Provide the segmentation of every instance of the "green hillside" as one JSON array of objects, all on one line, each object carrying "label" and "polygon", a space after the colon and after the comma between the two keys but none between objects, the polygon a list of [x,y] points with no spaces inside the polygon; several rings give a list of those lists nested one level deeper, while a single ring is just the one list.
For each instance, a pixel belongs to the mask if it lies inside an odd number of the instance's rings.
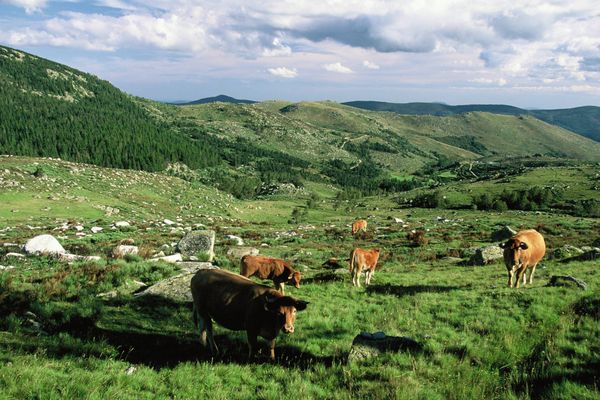
[{"label": "green hillside", "polygon": [[148,170],[161,170],[171,161],[181,161],[198,168],[211,162],[210,152],[173,131],[163,123],[150,117],[148,112],[133,98],[94,76],[23,52],[0,46],[0,149],[0,153],[7,154],[58,157],[69,160],[107,166]]},{"label": "green hillside", "polygon": [[342,104],[372,111],[386,111],[406,115],[422,115],[445,116],[461,114],[471,112],[487,112],[496,114],[517,115],[530,115],[550,124],[555,125],[600,142],[600,107],[589,106],[566,109],[544,110],[528,110],[506,105],[488,105],[484,104],[462,105],[453,106],[439,103],[392,103],[373,101],[353,101]]}]

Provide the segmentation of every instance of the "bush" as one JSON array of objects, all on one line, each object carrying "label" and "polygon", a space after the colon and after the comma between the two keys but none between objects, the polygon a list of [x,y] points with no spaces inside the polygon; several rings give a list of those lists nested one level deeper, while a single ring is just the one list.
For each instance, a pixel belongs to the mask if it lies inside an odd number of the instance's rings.
[{"label": "bush", "polygon": [[437,190],[431,193],[426,193],[418,195],[414,200],[413,204],[418,207],[429,208],[446,208],[449,203],[445,195],[443,195],[441,191]]}]

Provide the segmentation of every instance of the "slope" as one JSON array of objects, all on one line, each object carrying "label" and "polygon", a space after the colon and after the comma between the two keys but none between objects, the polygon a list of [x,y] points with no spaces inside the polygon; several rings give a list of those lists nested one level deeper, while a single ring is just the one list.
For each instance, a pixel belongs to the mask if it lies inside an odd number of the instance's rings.
[{"label": "slope", "polygon": [[210,152],[181,135],[177,135],[165,124],[150,117],[149,113],[133,98],[94,76],[20,51],[0,46],[0,148],[0,153],[22,155],[58,157],[69,160],[113,167],[152,170],[160,170],[170,161],[183,161],[193,166],[199,166],[218,161],[211,158]]}]

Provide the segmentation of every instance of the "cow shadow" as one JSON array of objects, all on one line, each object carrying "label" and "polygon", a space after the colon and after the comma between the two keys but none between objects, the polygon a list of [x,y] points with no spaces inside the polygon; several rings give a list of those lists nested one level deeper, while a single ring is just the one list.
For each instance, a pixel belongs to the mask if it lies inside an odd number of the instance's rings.
[{"label": "cow shadow", "polygon": [[366,293],[370,294],[374,293],[392,295],[399,297],[411,296],[420,293],[444,293],[456,290],[466,289],[466,286],[453,286],[431,285],[411,285],[405,286],[399,285],[385,284],[383,285],[371,285],[366,287]]},{"label": "cow shadow", "polygon": [[[266,341],[259,339],[260,354],[250,359],[248,357],[248,347],[245,334],[231,331],[223,334],[216,334],[214,338],[221,353],[214,358],[201,347],[198,334],[192,324],[192,304],[182,304],[157,296],[144,296],[136,299],[115,298],[106,302],[107,305],[118,306],[128,305],[134,308],[139,319],[155,320],[171,310],[174,312],[189,309],[189,333],[150,331],[125,324],[106,326],[99,325],[96,319],[88,317],[72,317],[66,323],[54,326],[48,333],[50,339],[44,344],[49,346],[47,354],[58,359],[67,356],[84,356],[111,357],[134,364],[141,364],[157,370],[176,367],[179,363],[192,362],[207,362],[229,364],[259,364],[270,362]],[[333,365],[335,357],[324,357],[315,355],[288,344],[276,345],[276,364],[290,368],[307,369],[316,364]],[[117,350],[116,354],[89,353],[85,350],[74,347],[54,346],[51,337],[65,333],[79,339],[85,344],[104,343]],[[21,347],[26,352],[37,352],[36,345]],[[163,310],[159,314],[155,314],[157,309]]]}]

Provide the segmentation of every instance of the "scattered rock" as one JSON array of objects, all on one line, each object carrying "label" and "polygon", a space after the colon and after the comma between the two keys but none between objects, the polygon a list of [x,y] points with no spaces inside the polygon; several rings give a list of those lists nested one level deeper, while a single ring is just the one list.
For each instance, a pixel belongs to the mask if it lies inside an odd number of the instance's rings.
[{"label": "scattered rock", "polygon": [[576,286],[584,290],[587,288],[587,284],[583,281],[577,278],[570,276],[562,276],[552,275],[547,286]]},{"label": "scattered rock", "polygon": [[549,259],[563,259],[580,255],[584,253],[584,251],[577,247],[568,244],[556,249],[547,255]]},{"label": "scattered rock", "polygon": [[491,234],[491,240],[496,241],[503,241],[509,239],[515,235],[516,235],[517,231],[516,231],[509,226],[503,226],[503,227],[496,231]]},{"label": "scattered rock", "polygon": [[242,238],[238,236],[229,234],[230,235],[225,235],[225,238],[236,241],[236,245],[239,246],[243,246],[244,244],[244,242]]},{"label": "scattered rock", "polygon": [[251,256],[259,255],[259,249],[252,247],[232,247],[227,250],[226,256],[236,259],[240,260],[243,256],[248,255],[253,255]]},{"label": "scattered rock", "polygon": [[477,249],[475,253],[471,258],[468,263],[471,265],[486,265],[494,262],[500,259],[503,259],[503,249],[497,245],[493,245],[478,249]]},{"label": "scattered rock", "polygon": [[212,261],[214,257],[215,230],[200,230],[198,231],[193,231],[188,233],[178,242],[177,247],[182,256],[187,257],[200,253],[204,253],[208,254],[208,261]]},{"label": "scattered rock", "polygon": [[28,240],[24,247],[24,251],[28,254],[35,254],[50,255],[63,254],[67,252],[65,250],[55,237],[48,234],[43,234],[45,235],[40,235]]},{"label": "scattered rock", "polygon": [[5,257],[10,258],[10,257],[17,258],[25,258],[25,255],[24,255],[20,253],[10,252],[6,254]]},{"label": "scattered rock", "polygon": [[118,221],[114,223],[114,226],[118,228],[123,227],[129,227],[130,225],[130,223],[126,221]]},{"label": "scattered rock", "polygon": [[6,266],[0,265],[0,270],[8,270],[16,268],[13,266]]},{"label": "scattered rock", "polygon": [[90,229],[93,234],[98,233],[102,231],[104,229],[101,227],[93,227]]},{"label": "scattered rock", "polygon": [[102,258],[99,256],[85,256],[66,253],[59,256],[59,260],[64,262],[83,261],[100,261]]},{"label": "scattered rock", "polygon": [[119,245],[112,250],[112,256],[115,258],[122,258],[126,255],[129,254],[136,255],[139,253],[139,249],[137,246],[127,245]]},{"label": "scattered rock", "polygon": [[186,272],[158,282],[143,291],[136,294],[136,296],[152,295],[162,297],[172,301],[185,303],[189,303],[193,302],[190,287],[190,283],[192,278],[197,271],[201,269],[217,269],[219,268],[209,263],[194,263],[192,267],[189,262],[186,268]]},{"label": "scattered rock", "polygon": [[179,253],[175,253],[175,254],[167,256],[162,257],[158,257],[150,259],[150,261],[163,261],[171,263],[177,263],[183,261],[183,256]]},{"label": "scattered rock", "polygon": [[408,337],[388,336],[383,332],[367,333],[369,332],[362,332],[354,338],[348,357],[348,363],[365,360],[379,355],[385,352],[398,352],[403,350],[418,351],[422,350],[422,345],[413,339]]},{"label": "scattered rock", "polygon": [[173,225],[176,223],[173,221],[168,219],[164,219],[163,222],[166,225],[171,226],[169,225]]},{"label": "scattered rock", "polygon": [[125,372],[126,375],[131,375],[136,372],[137,368],[134,366],[130,366]]}]

